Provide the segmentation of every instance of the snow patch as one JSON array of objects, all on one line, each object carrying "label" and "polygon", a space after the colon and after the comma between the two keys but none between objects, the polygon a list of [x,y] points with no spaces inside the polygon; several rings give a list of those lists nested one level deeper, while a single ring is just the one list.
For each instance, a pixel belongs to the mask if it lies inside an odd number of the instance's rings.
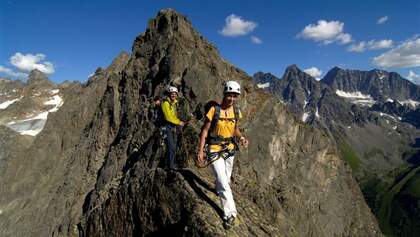
[{"label": "snow patch", "polygon": [[420,103],[419,101],[416,101],[410,99],[403,101],[399,101],[400,103],[404,105],[408,105],[413,107],[417,107]]},{"label": "snow patch", "polygon": [[315,116],[318,118],[320,118],[318,110],[318,108],[317,106]]},{"label": "snow patch", "polygon": [[397,128],[397,126],[395,126],[394,125],[393,130],[396,130]]},{"label": "snow patch", "polygon": [[373,98],[369,95],[365,95],[360,92],[361,91],[351,92],[347,92],[340,90],[336,90],[336,94],[340,96],[341,97],[351,98],[362,99],[370,99]]},{"label": "snow patch", "polygon": [[53,89],[55,90],[51,90],[50,93],[53,95],[57,94],[59,91],[59,89]]},{"label": "snow patch", "polygon": [[259,84],[257,84],[257,87],[260,88],[266,88],[270,86],[270,84],[268,81],[267,83]]},{"label": "snow patch", "polygon": [[[35,136],[42,131],[43,127],[43,126],[35,129],[29,130],[24,130],[19,133],[22,135],[24,135]],[[45,126],[45,123],[44,124]]]},{"label": "snow patch", "polygon": [[309,113],[305,112],[304,112],[302,116],[302,121],[305,122],[306,122],[307,119],[309,115]]},{"label": "snow patch", "polygon": [[347,92],[340,90],[336,90],[336,94],[341,97],[343,97],[349,99],[353,104],[357,104],[363,106],[372,106],[375,102],[371,96],[362,94],[360,91],[352,92]]},{"label": "snow patch", "polygon": [[308,104],[308,102],[305,98],[304,103],[303,109],[305,109],[307,104]]},{"label": "snow patch", "polygon": [[9,100],[4,102],[0,104],[0,109],[5,109],[9,106],[17,101],[18,101],[22,98],[17,98],[19,99]]},{"label": "snow patch", "polygon": [[54,108],[53,108],[47,111],[50,112],[54,112],[58,111],[58,109],[62,106],[63,102],[62,98],[58,95],[54,95],[51,99],[43,103],[46,105],[54,105]]},{"label": "snow patch", "polygon": [[7,123],[6,126],[21,134],[22,135],[26,135],[35,136],[42,131],[44,127],[48,117],[49,112],[50,113],[55,112],[63,105],[63,101],[61,97],[57,95],[55,95],[49,100],[43,103],[46,105],[54,105],[54,107],[48,111],[42,112],[33,117],[30,117],[22,120],[14,121]]},{"label": "snow patch", "polygon": [[[380,113],[379,112],[380,116],[384,117],[384,116],[394,119],[392,120],[397,120],[397,117],[393,116],[392,115],[381,112]],[[400,118],[402,117],[398,117],[399,120],[402,120]]]},{"label": "snow patch", "polygon": [[11,123],[6,124],[6,126],[19,133],[22,135],[26,135],[35,136],[40,132],[41,132],[46,122],[47,118],[48,112],[44,112],[34,117],[17,121],[9,122]]},{"label": "snow patch", "polygon": [[391,103],[395,102],[391,99],[389,98],[385,101],[387,102],[391,102]]}]

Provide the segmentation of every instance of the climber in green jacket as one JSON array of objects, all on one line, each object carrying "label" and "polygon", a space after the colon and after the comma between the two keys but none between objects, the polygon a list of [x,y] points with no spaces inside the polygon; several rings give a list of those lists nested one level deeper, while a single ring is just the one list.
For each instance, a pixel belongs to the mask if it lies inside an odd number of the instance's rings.
[{"label": "climber in green jacket", "polygon": [[177,116],[177,97],[178,89],[173,86],[168,86],[167,91],[168,95],[162,103],[161,107],[164,119],[164,123],[162,127],[163,132],[166,146],[166,159],[168,163],[169,168],[172,172],[175,168],[176,170],[175,157],[177,141],[176,128],[184,126],[185,122],[181,121]]}]

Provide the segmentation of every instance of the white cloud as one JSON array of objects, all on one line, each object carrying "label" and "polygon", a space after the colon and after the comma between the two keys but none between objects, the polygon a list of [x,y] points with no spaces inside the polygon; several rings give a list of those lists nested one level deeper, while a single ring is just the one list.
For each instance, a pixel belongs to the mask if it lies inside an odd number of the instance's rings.
[{"label": "white cloud", "polygon": [[377,41],[372,40],[368,42],[369,48],[373,50],[380,49],[384,49],[393,47],[393,40],[384,40],[386,39]]},{"label": "white cloud", "polygon": [[356,44],[353,44],[348,47],[347,50],[351,52],[364,52],[366,49],[366,42],[364,41],[362,41]]},{"label": "white cloud", "polygon": [[394,42],[392,40],[388,40],[385,39],[381,40],[377,40],[379,41],[371,40],[367,42],[365,41],[361,41],[358,43],[350,45],[347,49],[347,51],[354,52],[363,52],[367,50],[373,50],[384,49],[393,47]]},{"label": "white cloud", "polygon": [[418,85],[420,85],[420,75],[419,75],[415,73],[411,70],[410,70],[408,75],[407,78],[408,79],[412,82]]},{"label": "white cloud", "polygon": [[378,56],[373,58],[373,63],[378,66],[387,68],[390,67],[403,68],[416,67],[420,66],[420,36],[415,37],[410,39],[402,43],[396,47]]},{"label": "white cloud", "polygon": [[343,33],[337,36],[337,40],[342,44],[347,44],[351,42],[352,42],[352,38],[350,34],[346,33]]},{"label": "white cloud", "polygon": [[311,24],[306,26],[296,37],[310,40],[314,40],[316,42],[321,42],[324,44],[329,44],[334,42],[338,42],[341,44],[346,44],[352,41],[351,35],[343,32],[344,27],[344,23],[337,21],[330,21],[320,20],[315,24]]},{"label": "white cloud", "polygon": [[255,36],[251,36],[251,41],[256,44],[262,44],[262,40],[259,38]]},{"label": "white cloud", "polygon": [[225,25],[221,31],[219,31],[219,33],[225,36],[231,37],[235,37],[245,35],[251,32],[257,27],[257,23],[250,21],[245,20],[240,17],[233,14],[230,14],[225,20]]},{"label": "white cloud", "polygon": [[37,69],[44,73],[49,74],[54,73],[54,66],[51,62],[45,61],[44,61],[46,57],[44,54],[27,54],[25,55],[18,52],[10,58],[10,63],[16,67],[21,71],[28,72],[32,70]]},{"label": "white cloud", "polygon": [[382,16],[384,17],[380,17],[377,21],[377,24],[381,24],[385,23],[388,19],[388,16]]},{"label": "white cloud", "polygon": [[312,67],[305,69],[304,72],[317,79],[318,80],[320,80],[320,76],[322,75],[322,71],[315,67]]},{"label": "white cloud", "polygon": [[17,72],[16,72],[11,69],[0,65],[0,74],[4,74],[4,75],[9,77],[23,79],[27,77],[28,75],[27,73]]}]

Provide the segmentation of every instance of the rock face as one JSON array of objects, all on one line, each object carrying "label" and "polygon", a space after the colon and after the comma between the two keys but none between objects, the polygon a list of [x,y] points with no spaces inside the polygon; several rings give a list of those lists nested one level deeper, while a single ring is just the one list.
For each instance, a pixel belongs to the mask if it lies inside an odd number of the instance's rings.
[{"label": "rock face", "polygon": [[[84,85],[75,84],[68,88],[72,93],[61,108],[48,119],[44,129],[22,156],[17,156],[8,163],[4,173],[0,173],[0,220],[0,236],[163,236],[169,234],[179,236],[321,236],[381,236],[377,223],[365,202],[348,166],[340,159],[336,147],[325,133],[300,122],[274,97],[259,89],[243,71],[221,59],[215,47],[194,30],[187,19],[172,9],[160,10],[156,18],[150,20],[146,31],[136,38],[131,55],[121,54],[108,69],[98,69],[94,76]],[[227,232],[223,229],[220,215],[221,211],[218,199],[214,192],[213,177],[210,170],[193,168],[193,162],[204,111],[204,105],[208,100],[221,98],[223,82],[233,78],[239,81],[243,89],[239,103],[245,120],[240,124],[251,143],[249,148],[240,152],[236,157],[232,186],[239,213],[237,226]],[[180,118],[193,121],[183,129],[178,160],[186,167],[171,177],[164,169],[162,140],[152,120],[150,102],[154,96],[162,95],[164,88],[169,82],[180,87]]]},{"label": "rock face", "polygon": [[335,67],[328,72],[322,81],[335,90],[342,90],[348,92],[353,92],[358,91],[371,96],[376,100],[385,101],[390,98],[396,100],[405,101],[410,99],[416,101],[420,101],[420,87],[407,80],[403,79],[399,74],[392,72],[388,72],[381,70],[364,71],[354,70],[345,70]]},{"label": "rock face", "polygon": [[[399,207],[403,205],[400,190],[402,185],[415,182],[417,176],[413,174],[418,164],[417,159],[419,148],[413,145],[415,139],[420,136],[418,110],[416,100],[415,87],[394,73],[376,70],[368,72],[350,70],[332,69],[323,80],[317,81],[293,65],[288,67],[282,79],[277,79],[270,74],[258,73],[254,75],[254,80],[261,84],[261,80],[270,81],[270,85],[264,89],[279,97],[287,107],[304,122],[313,127],[322,128],[336,143],[344,160],[351,166],[358,181],[370,206],[380,220],[383,231],[387,234],[399,235],[402,227],[406,233],[416,233],[416,224],[400,224],[404,223],[418,223],[417,212],[402,211]],[[394,221],[394,214],[399,217],[400,222]],[[419,200],[415,194],[410,200]]]},{"label": "rock face", "polygon": [[255,73],[253,77],[256,82],[258,83],[257,86],[257,87],[262,88],[271,88],[270,85],[275,85],[278,78],[273,75],[270,73],[264,73],[260,71],[260,72]]}]

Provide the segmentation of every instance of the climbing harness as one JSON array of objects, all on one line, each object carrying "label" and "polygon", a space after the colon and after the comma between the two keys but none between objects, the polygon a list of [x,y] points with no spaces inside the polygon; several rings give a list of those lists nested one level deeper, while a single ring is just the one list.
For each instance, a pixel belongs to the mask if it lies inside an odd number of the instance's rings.
[{"label": "climbing harness", "polygon": [[[215,145],[222,143],[228,143],[226,142],[237,144],[233,143],[236,141],[232,138],[234,137],[226,138],[216,134],[216,129],[219,118],[220,120],[220,115],[221,107],[218,105],[214,105],[215,111],[213,117],[211,121],[211,125],[209,130],[209,134],[207,138],[206,139],[206,144]],[[233,105],[234,113],[234,117],[233,119],[235,123],[235,128],[236,128],[239,118],[239,116],[240,112],[238,107],[234,106]]]}]

